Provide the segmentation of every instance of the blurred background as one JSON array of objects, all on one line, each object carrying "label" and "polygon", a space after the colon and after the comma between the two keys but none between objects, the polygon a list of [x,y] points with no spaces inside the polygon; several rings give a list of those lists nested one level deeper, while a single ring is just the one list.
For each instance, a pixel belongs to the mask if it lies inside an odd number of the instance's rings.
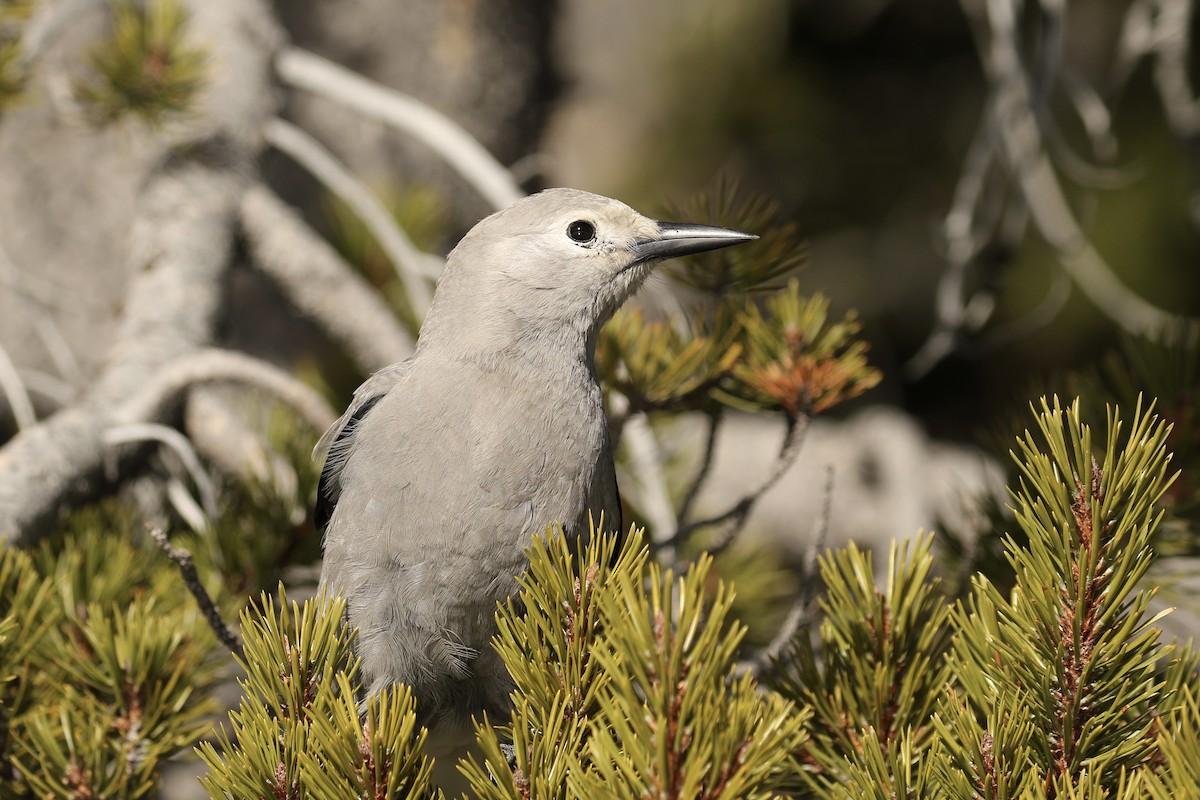
[{"label": "blurred background", "polygon": [[[763,193],[779,204],[779,218],[797,224],[810,246],[801,288],[830,294],[835,310],[857,309],[886,381],[868,399],[910,411],[935,436],[968,441],[1054,384],[1054,376],[1093,362],[1114,345],[1122,327],[1063,279],[1055,249],[1026,216],[1011,165],[993,157],[973,218],[973,255],[964,263],[962,299],[992,308],[979,327],[963,329],[935,359],[922,350],[939,322],[938,286],[954,258],[946,227],[974,140],[987,134],[996,82],[984,69],[991,34],[985,4],[971,0],[770,0],[733,4],[707,0],[566,2],[528,4],[447,3],[437,12],[412,2],[403,14],[388,3],[285,3],[278,7],[297,42],[428,100],[477,133],[530,186],[569,185],[615,196],[649,212],[712,185],[719,175],[736,176],[747,193]],[[1155,74],[1162,68],[1150,43],[1135,48],[1139,28],[1152,39],[1191,15],[1170,14],[1169,3],[1004,3],[1017,11],[1016,45],[1036,94],[1032,106],[1062,189],[1084,235],[1128,291],[1168,313],[1191,314],[1200,306],[1199,238],[1193,214],[1195,132],[1174,127]],[[390,183],[401,193],[441,183],[420,157],[367,123],[339,120],[318,100],[299,98],[291,110],[360,163],[378,186]],[[444,241],[450,242],[484,210],[452,193]],[[1185,76],[1193,61],[1184,43]]]},{"label": "blurred background", "polygon": [[[984,330],[964,336],[952,353],[920,374],[907,369],[935,326],[939,280],[949,267],[946,222],[972,141],[986,121],[991,86],[983,66],[972,20],[983,8],[944,0],[849,0],[763,3],[679,2],[565,5],[557,46],[566,84],[551,116],[544,145],[552,181],[595,189],[649,208],[671,194],[702,188],[720,170],[739,174],[746,187],[769,194],[809,237],[810,258],[801,280],[806,291],[827,291],[836,307],[857,309],[864,318],[874,360],[887,378],[870,400],[901,405],[937,436],[968,440],[1056,384],[1052,376],[1093,363],[1114,344],[1121,328],[1072,287],[1059,306],[1010,337],[991,335],[1033,315],[1053,288],[1058,269],[1055,252],[1030,224],[1021,235],[992,237],[968,269],[968,285],[993,293],[996,309]],[[1120,57],[1132,8],[1165,4],[1103,2],[1067,3],[1057,30],[1048,30],[1037,2],[1012,4],[1024,13],[1023,52],[1035,68],[1039,58],[1057,58],[1039,115],[1048,149],[1084,233],[1128,289],[1166,311],[1194,315],[1200,306],[1200,242],[1193,210],[1195,137],[1174,135],[1155,84],[1155,59],[1128,63]],[[1111,146],[1102,143],[1098,158],[1071,94],[1089,86],[1109,107]]]}]

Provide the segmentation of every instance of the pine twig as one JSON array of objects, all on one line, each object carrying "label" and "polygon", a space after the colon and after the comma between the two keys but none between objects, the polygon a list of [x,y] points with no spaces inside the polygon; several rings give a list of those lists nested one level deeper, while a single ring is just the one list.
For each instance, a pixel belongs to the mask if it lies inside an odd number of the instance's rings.
[{"label": "pine twig", "polygon": [[436,152],[453,168],[495,209],[505,208],[525,195],[508,172],[474,137],[459,125],[427,105],[397,91],[373,82],[337,64],[292,46],[280,52],[276,59],[276,70],[282,81],[296,88],[311,91],[406,132]]},{"label": "pine twig", "polygon": [[757,679],[761,679],[779,660],[800,629],[810,622],[813,611],[813,602],[817,593],[819,557],[826,547],[832,516],[832,499],[834,480],[833,466],[827,466],[822,508],[816,532],[806,549],[801,570],[798,577],[800,584],[799,592],[783,624],[772,640],[741,667]]},{"label": "pine twig", "polygon": [[682,525],[688,518],[701,489],[711,470],[715,451],[716,438],[724,418],[723,411],[719,408],[709,415],[705,438],[705,443],[701,462],[683,499],[677,517]]},{"label": "pine twig", "polygon": [[706,550],[714,556],[727,549],[744,526],[756,502],[779,481],[794,463],[800,450],[811,418],[806,414],[788,416],[784,439],[772,470],[759,486],[745,495],[728,509],[720,514],[682,525],[664,544],[670,547],[677,548],[697,530],[724,524],[724,529]]},{"label": "pine twig", "polygon": [[211,597],[200,580],[191,553],[184,549],[172,546],[162,528],[155,526],[148,526],[149,533],[159,547],[170,559],[176,563],[189,590],[193,595],[218,639],[239,657],[243,656],[241,638],[227,625]]},{"label": "pine twig", "polygon": [[416,316],[423,319],[433,294],[425,282],[426,278],[436,278],[439,270],[429,268],[429,262],[437,259],[420,251],[399,227],[391,214],[369,188],[343,165],[318,141],[300,128],[282,119],[276,118],[265,123],[264,134],[267,142],[296,161],[329,190],[353,209],[378,242],[390,260]]}]

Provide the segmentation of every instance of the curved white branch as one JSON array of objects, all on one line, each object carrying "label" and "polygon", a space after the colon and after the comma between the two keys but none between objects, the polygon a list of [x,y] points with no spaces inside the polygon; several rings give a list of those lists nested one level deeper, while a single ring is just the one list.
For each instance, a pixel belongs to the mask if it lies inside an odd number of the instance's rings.
[{"label": "curved white branch", "polygon": [[503,208],[525,196],[509,172],[473,137],[458,124],[426,105],[395,90],[379,85],[348,69],[308,52],[293,47],[282,50],[276,58],[275,66],[279,77],[289,85],[315,93],[400,129],[422,142],[436,152],[453,168],[495,209]]},{"label": "curved white branch", "polygon": [[[663,458],[658,441],[643,414],[635,414],[626,419],[622,428],[621,439],[628,457],[631,476],[637,487],[638,506],[655,539],[661,541],[675,530],[678,523],[662,467]],[[618,392],[613,392],[610,399],[611,411],[617,418],[624,417],[628,412],[628,400]]]},{"label": "curved white branch", "polygon": [[110,446],[151,441],[159,443],[167,447],[177,455],[196,487],[204,512],[209,519],[214,519],[219,511],[215,486],[205,470],[187,437],[172,427],[157,423],[138,422],[117,425],[104,432],[104,442]]},{"label": "curved white branch", "polygon": [[378,293],[321,237],[307,225],[297,212],[259,183],[251,187],[244,196],[241,208],[242,229],[257,267],[276,283],[296,309],[313,320],[367,374],[404,359],[413,352],[413,338],[403,327]]},{"label": "curved white branch", "polygon": [[173,509],[195,533],[202,534],[210,527],[212,519],[196,501],[179,478],[171,476],[166,483],[166,496]]},{"label": "curved white branch", "polygon": [[241,353],[215,348],[199,348],[185,355],[156,374],[137,394],[125,401],[113,417],[119,422],[133,423],[156,418],[162,409],[177,399],[184,390],[201,383],[232,382],[259,388],[291,408],[316,430],[325,430],[336,416],[321,396],[287,372],[259,359]]},{"label": "curved white branch", "polygon": [[21,380],[30,392],[41,397],[59,407],[65,406],[74,401],[80,394],[80,388],[54,375],[34,369],[20,368],[19,373]]},{"label": "curved white branch", "polygon": [[59,374],[67,383],[77,387],[83,386],[87,381],[81,366],[65,336],[52,315],[37,315],[34,320],[34,329],[46,350]]},{"label": "curved white branch", "polygon": [[6,350],[0,345],[0,391],[6,399],[13,418],[19,431],[32,426],[37,422],[34,408],[25,385],[14,364],[11,360]]},{"label": "curved white branch", "polygon": [[1121,282],[1084,233],[1073,213],[1042,145],[1040,131],[1031,105],[1030,88],[1016,43],[1016,22],[1011,0],[987,0],[985,6],[991,33],[991,43],[981,54],[985,70],[996,91],[993,113],[1002,150],[1035,224],[1046,241],[1057,250],[1060,264],[1083,294],[1103,313],[1123,328],[1134,334],[1155,335],[1173,330],[1185,318],[1158,308],[1133,292]]},{"label": "curved white branch", "polygon": [[432,263],[440,260],[422,253],[397,225],[392,215],[368,187],[348,170],[316,139],[298,127],[282,119],[273,118],[264,125],[264,134],[267,142],[299,163],[327,188],[351,207],[372,233],[391,261],[418,318],[423,318],[433,295],[424,278],[437,278],[441,271]]}]

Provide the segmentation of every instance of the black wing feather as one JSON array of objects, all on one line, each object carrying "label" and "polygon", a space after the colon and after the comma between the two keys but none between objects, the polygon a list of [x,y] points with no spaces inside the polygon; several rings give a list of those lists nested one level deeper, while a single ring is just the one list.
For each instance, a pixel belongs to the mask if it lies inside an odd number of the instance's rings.
[{"label": "black wing feather", "polygon": [[346,422],[338,434],[329,450],[321,473],[314,510],[314,522],[318,532],[324,533],[332,516],[341,493],[340,480],[341,468],[344,464],[344,458],[336,454],[349,448],[349,439],[353,436],[358,426],[372,408],[381,400],[384,395],[379,394],[364,402]]}]

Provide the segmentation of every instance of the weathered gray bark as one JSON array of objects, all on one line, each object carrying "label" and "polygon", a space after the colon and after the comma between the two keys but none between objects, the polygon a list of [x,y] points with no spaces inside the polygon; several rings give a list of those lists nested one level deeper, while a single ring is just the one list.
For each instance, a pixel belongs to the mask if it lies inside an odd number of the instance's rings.
[{"label": "weathered gray bark", "polygon": [[230,262],[239,205],[260,148],[260,125],[274,110],[269,66],[281,38],[270,13],[260,0],[196,0],[190,4],[194,34],[210,48],[212,77],[184,138],[152,144],[158,160],[147,172],[131,219],[126,221],[130,281],[115,339],[96,378],[79,403],[20,433],[0,450],[0,540],[30,541],[43,533],[65,505],[92,490],[102,478],[105,461],[104,432],[115,420],[129,417],[126,404],[137,403],[139,393],[157,372],[191,351],[213,342],[216,316],[222,306],[223,276]]},{"label": "weathered gray bark", "polygon": [[295,211],[280,200],[264,186],[256,185],[247,192],[242,203],[242,229],[258,268],[274,280],[296,309],[317,323],[366,374],[403,359],[413,352],[413,338],[405,331],[379,294],[348,266],[327,242],[315,236]]},{"label": "weathered gray bark", "polygon": [[[222,316],[251,314],[255,324],[231,324],[250,353],[296,354],[294,322],[278,304],[230,290],[229,268],[238,235],[245,235],[251,254],[287,298],[366,373],[410,352],[411,340],[383,305],[308,228],[300,215],[256,190],[262,128],[284,96],[271,76],[272,59],[282,42],[277,14],[303,44],[424,100],[456,119],[507,162],[533,151],[553,86],[548,54],[555,2],[446,5],[439,0],[369,0],[348,13],[344,6],[303,0],[269,7],[261,0],[190,0],[191,33],[197,43],[211,50],[212,79],[199,106],[186,121],[157,132],[125,122],[101,130],[90,125],[62,87],[103,28],[103,4],[77,4],[42,49],[30,104],[0,118],[0,246],[16,267],[0,273],[0,342],[34,384],[59,387],[59,403],[75,385],[79,400],[0,446],[0,540],[32,540],[47,530],[60,513],[119,475],[104,470],[115,462],[103,439],[105,430],[117,421],[173,418],[178,406],[136,396],[165,366],[222,340]],[[386,173],[437,184],[450,200],[456,224],[467,226],[488,210],[450,170],[399,134],[341,111],[330,113],[326,100],[296,92],[289,111],[324,138],[369,182]],[[268,158],[268,174],[300,209],[318,210],[323,192],[292,164]],[[55,359],[48,337],[62,344]],[[0,414],[0,437],[8,418]]]}]

